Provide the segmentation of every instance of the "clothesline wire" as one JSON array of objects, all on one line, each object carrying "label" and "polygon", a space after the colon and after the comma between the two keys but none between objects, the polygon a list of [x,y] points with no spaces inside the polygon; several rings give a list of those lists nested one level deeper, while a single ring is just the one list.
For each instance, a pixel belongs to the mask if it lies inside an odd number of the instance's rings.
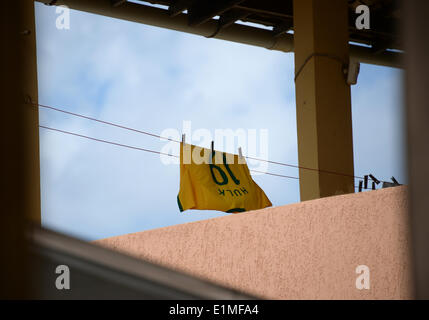
[{"label": "clothesline wire", "polygon": [[[39,127],[48,130],[79,137],[94,141],[113,145],[117,146],[131,149],[141,151],[168,156],[176,158],[181,158],[177,155],[171,154],[139,147],[132,146],[125,144],[115,142],[103,139],[96,138],[85,135],[50,127],[42,125],[39,125]],[[297,177],[284,175],[268,172],[261,171],[252,169],[251,172],[260,173],[273,176],[292,179],[298,180],[301,178]],[[356,185],[355,188],[359,188]]]},{"label": "clothesline wire", "polygon": [[[115,142],[103,139],[96,138],[68,131],[55,128],[49,127],[43,125],[39,125],[39,127],[45,129],[62,133],[79,137],[98,142],[100,142],[113,145],[127,148],[142,151],[168,156],[176,158],[181,158],[177,155],[172,154],[138,147],[132,146],[125,144]],[[288,176],[255,170],[251,170],[249,171],[260,173],[276,176],[293,179],[295,179],[299,180],[299,177]]]},{"label": "clothesline wire", "polygon": [[[43,108],[48,109],[81,118],[111,126],[130,131],[162,139],[178,143],[182,142],[175,139],[164,137],[160,135],[150,132],[141,130],[118,124],[113,122],[107,121],[77,113],[51,106],[42,104],[38,104],[30,103],[30,105],[36,106]],[[330,174],[337,175],[345,176],[363,180],[365,177],[358,176],[326,170],[319,169],[296,165],[270,160],[262,159],[249,156],[243,156],[247,159],[278,165],[299,169],[313,171]],[[381,180],[380,180],[382,182],[386,182]]]},{"label": "clothesline wire", "polygon": [[39,127],[45,129],[53,131],[61,132],[62,133],[79,137],[95,141],[118,146],[137,150],[163,155],[179,158],[177,155],[174,155],[153,150],[137,147],[119,143],[97,138],[92,137],[72,132],[59,129],[45,126],[43,125],[39,125]]}]

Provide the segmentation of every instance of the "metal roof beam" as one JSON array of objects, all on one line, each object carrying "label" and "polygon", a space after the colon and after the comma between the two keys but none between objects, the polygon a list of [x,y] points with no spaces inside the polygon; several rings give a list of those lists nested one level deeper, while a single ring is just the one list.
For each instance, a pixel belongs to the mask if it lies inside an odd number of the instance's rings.
[{"label": "metal roof beam", "polygon": [[193,0],[175,0],[177,1],[173,1],[168,10],[171,17],[174,17],[180,14],[191,6],[193,2]]},{"label": "metal roof beam", "polygon": [[285,21],[274,26],[273,31],[274,36],[276,37],[282,34],[287,32],[293,28],[293,21],[291,20],[287,21]]},{"label": "metal roof beam", "polygon": [[222,29],[227,27],[233,24],[237,21],[243,19],[249,15],[249,13],[241,10],[239,9],[231,9],[221,15],[218,24],[219,22],[220,29]]},{"label": "metal roof beam", "polygon": [[113,7],[117,7],[122,5],[128,1],[126,0],[111,0],[112,5]]},{"label": "metal roof beam", "polygon": [[240,4],[236,7],[241,9],[246,10],[253,13],[269,15],[277,17],[289,18],[293,18],[293,13],[292,2],[290,1],[266,0],[262,1],[256,0],[248,0]]},{"label": "metal roof beam", "polygon": [[[214,38],[246,44],[284,52],[290,52],[294,50],[293,39],[293,34],[282,34],[274,38],[272,31],[238,24],[233,24],[217,33],[218,24],[216,20],[212,19],[196,27],[189,26],[186,14],[180,14],[173,18],[169,14],[168,10],[127,2],[118,7],[112,7],[110,0],[58,0],[56,5],[67,5],[69,8],[120,19],[189,33],[208,37],[216,33]],[[399,68],[402,67],[402,61],[403,54],[395,52],[386,51],[378,55],[374,55],[370,48],[361,46],[350,45],[350,57],[360,62],[372,64]],[[50,2],[49,0],[35,0],[46,4]]]},{"label": "metal roof beam", "polygon": [[216,1],[195,1],[188,11],[189,13],[189,25],[193,26],[197,26],[208,21],[214,17],[223,13],[228,10],[232,8],[236,5],[244,1],[245,0],[220,0]]}]

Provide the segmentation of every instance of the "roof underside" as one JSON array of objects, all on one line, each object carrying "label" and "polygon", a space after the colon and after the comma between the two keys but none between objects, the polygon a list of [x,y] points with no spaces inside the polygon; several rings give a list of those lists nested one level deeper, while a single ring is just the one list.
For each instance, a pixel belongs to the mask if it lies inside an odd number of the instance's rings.
[{"label": "roof underside", "polygon": [[[153,4],[165,6],[172,17],[182,13],[187,15],[189,25],[196,27],[212,19],[218,19],[219,29],[227,28],[238,21],[254,23],[271,28],[274,36],[293,31],[293,0],[287,0],[174,0],[151,0],[145,1],[135,0],[131,2],[143,5]],[[348,0],[349,6],[349,26],[350,42],[370,46],[375,53],[380,53],[388,49],[402,50],[402,45],[399,38],[399,32],[397,27],[400,22],[400,15],[399,0]],[[358,30],[355,26],[356,13],[355,8],[362,4],[368,5],[370,9],[370,30]],[[112,0],[118,5],[125,2],[121,0]]]}]

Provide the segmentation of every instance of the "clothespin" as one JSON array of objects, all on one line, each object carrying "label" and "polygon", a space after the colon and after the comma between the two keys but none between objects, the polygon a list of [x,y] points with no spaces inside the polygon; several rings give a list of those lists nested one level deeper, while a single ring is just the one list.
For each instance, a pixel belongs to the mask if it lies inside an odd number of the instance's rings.
[{"label": "clothespin", "polygon": [[392,176],[391,179],[395,185],[400,185],[398,181]]},{"label": "clothespin", "polygon": [[368,175],[365,175],[364,178],[364,189],[367,189],[368,187]]},{"label": "clothespin", "polygon": [[362,192],[362,188],[363,182],[361,179],[359,182],[359,192]]},{"label": "clothespin", "polygon": [[244,164],[245,162],[242,152],[242,148],[240,146],[238,149],[238,164]]},{"label": "clothespin", "polygon": [[397,186],[401,185],[393,176],[391,177],[392,183],[390,182],[383,181],[382,188],[394,187]]},{"label": "clothespin", "polygon": [[369,174],[369,176],[377,185],[381,182],[371,174]]},{"label": "clothespin", "polygon": [[186,136],[185,134],[182,134],[182,144],[185,144]]},{"label": "clothespin", "polygon": [[375,187],[375,183],[373,180],[372,185],[372,190],[373,190],[377,189]]},{"label": "clothespin", "polygon": [[209,158],[209,164],[213,164],[214,148],[214,141],[212,141],[211,144],[211,152]]}]

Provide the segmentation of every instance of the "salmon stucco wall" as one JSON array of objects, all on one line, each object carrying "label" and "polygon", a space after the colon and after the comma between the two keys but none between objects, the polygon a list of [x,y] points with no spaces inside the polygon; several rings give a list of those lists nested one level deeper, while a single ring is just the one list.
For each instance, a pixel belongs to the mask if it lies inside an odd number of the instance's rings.
[{"label": "salmon stucco wall", "polygon": [[[402,186],[374,191],[331,197],[271,208],[125,235],[96,241],[98,244],[167,266],[175,269],[265,298],[274,299],[411,299],[413,290],[410,271],[409,236],[407,214],[407,188]],[[363,264],[369,268],[369,289],[358,289],[356,285],[356,268]]]}]

